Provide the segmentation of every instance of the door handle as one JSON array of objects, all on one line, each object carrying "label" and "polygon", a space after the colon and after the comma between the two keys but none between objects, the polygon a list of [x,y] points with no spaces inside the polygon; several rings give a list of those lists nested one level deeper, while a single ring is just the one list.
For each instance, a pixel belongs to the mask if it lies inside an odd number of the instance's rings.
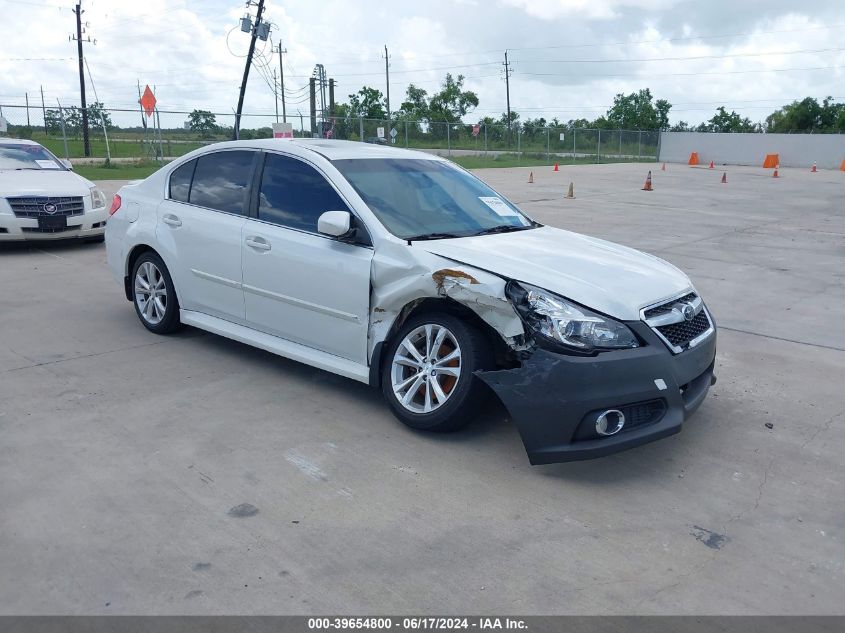
[{"label": "door handle", "polygon": [[267,251],[271,250],[271,244],[262,238],[258,237],[247,237],[245,240],[246,245],[256,250],[263,251]]},{"label": "door handle", "polygon": [[162,216],[162,221],[170,226],[174,227],[178,227],[182,225],[181,220],[177,216],[170,214],[166,214]]}]

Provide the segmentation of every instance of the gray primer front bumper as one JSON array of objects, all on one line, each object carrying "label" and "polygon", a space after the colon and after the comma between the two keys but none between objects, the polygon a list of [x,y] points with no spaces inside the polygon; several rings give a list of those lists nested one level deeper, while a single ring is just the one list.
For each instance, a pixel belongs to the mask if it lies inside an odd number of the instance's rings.
[{"label": "gray primer front bumper", "polygon": [[[680,432],[682,424],[700,405],[714,379],[713,370],[716,346],[716,332],[695,347],[674,356],[647,325],[640,322],[627,322],[628,326],[647,343],[639,348],[601,353],[593,357],[574,356],[537,349],[516,368],[478,373],[479,377],[499,396],[517,426],[532,464],[545,464],[595,458],[653,441]],[[588,413],[603,409],[614,408],[655,399],[664,399],[667,409],[658,421],[597,439],[574,441],[576,429]],[[655,381],[661,380],[665,383],[666,389],[660,389]]]}]

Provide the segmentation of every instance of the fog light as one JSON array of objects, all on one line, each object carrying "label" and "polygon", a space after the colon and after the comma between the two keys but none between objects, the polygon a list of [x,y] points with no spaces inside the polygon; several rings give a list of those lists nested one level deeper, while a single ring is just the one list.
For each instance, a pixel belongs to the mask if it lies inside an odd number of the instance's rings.
[{"label": "fog light", "polygon": [[595,426],[597,433],[601,436],[611,436],[621,431],[625,423],[625,415],[619,410],[611,409],[605,411],[598,416]]}]

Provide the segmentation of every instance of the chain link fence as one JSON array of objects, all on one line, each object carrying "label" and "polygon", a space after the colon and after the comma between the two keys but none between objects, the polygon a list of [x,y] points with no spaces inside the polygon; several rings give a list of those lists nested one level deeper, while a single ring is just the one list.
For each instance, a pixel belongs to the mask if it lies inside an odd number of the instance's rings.
[{"label": "chain link fence", "polygon": [[[659,131],[587,129],[566,127],[535,127],[520,125],[450,123],[399,119],[386,120],[357,117],[316,119],[313,132],[311,117],[297,113],[286,117],[296,138],[318,136],[317,129],[324,137],[429,151],[448,156],[483,156],[494,160],[500,157],[541,160],[549,162],[593,162],[656,161],[659,149]],[[208,144],[232,139],[235,113],[213,113],[213,124],[190,126],[190,111],[156,110],[150,118],[138,109],[110,109],[89,112],[89,142],[91,158],[95,160],[134,161],[171,159]],[[6,135],[39,141],[59,157],[78,159],[84,157],[80,110],[74,107],[44,107],[32,105],[0,104],[0,114],[8,123]],[[240,139],[273,138],[272,125],[278,120],[275,114],[243,114]]]}]

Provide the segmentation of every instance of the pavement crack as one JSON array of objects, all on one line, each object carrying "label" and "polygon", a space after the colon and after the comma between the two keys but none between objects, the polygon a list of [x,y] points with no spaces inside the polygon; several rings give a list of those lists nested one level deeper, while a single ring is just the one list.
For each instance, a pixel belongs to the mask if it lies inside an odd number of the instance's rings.
[{"label": "pavement crack", "polygon": [[802,444],[799,450],[802,450],[820,434],[829,430],[835,420],[845,414],[845,410],[844,410],[837,413],[832,416],[815,430]]},{"label": "pavement crack", "polygon": [[723,533],[728,534],[728,526],[742,519],[747,514],[755,510],[759,507],[763,494],[763,490],[768,480],[776,458],[772,458],[769,462],[764,472],[763,477],[758,487],[757,493],[754,502],[752,506],[740,512],[728,520],[723,527]]},{"label": "pavement crack", "polygon": [[775,340],[793,343],[795,344],[808,346],[837,351],[845,351],[845,348],[834,346],[815,343],[771,335],[737,328],[733,328],[723,325],[718,325],[718,329],[728,331],[746,334],[765,338]]},{"label": "pavement crack", "polygon": [[[93,358],[115,353],[143,348],[162,344],[171,341],[155,341],[153,342],[111,350],[88,354],[84,354],[76,356],[31,364],[31,365],[4,370],[0,374],[10,373],[38,367],[44,367],[63,363],[81,359]],[[33,359],[26,359],[31,362]]]}]

